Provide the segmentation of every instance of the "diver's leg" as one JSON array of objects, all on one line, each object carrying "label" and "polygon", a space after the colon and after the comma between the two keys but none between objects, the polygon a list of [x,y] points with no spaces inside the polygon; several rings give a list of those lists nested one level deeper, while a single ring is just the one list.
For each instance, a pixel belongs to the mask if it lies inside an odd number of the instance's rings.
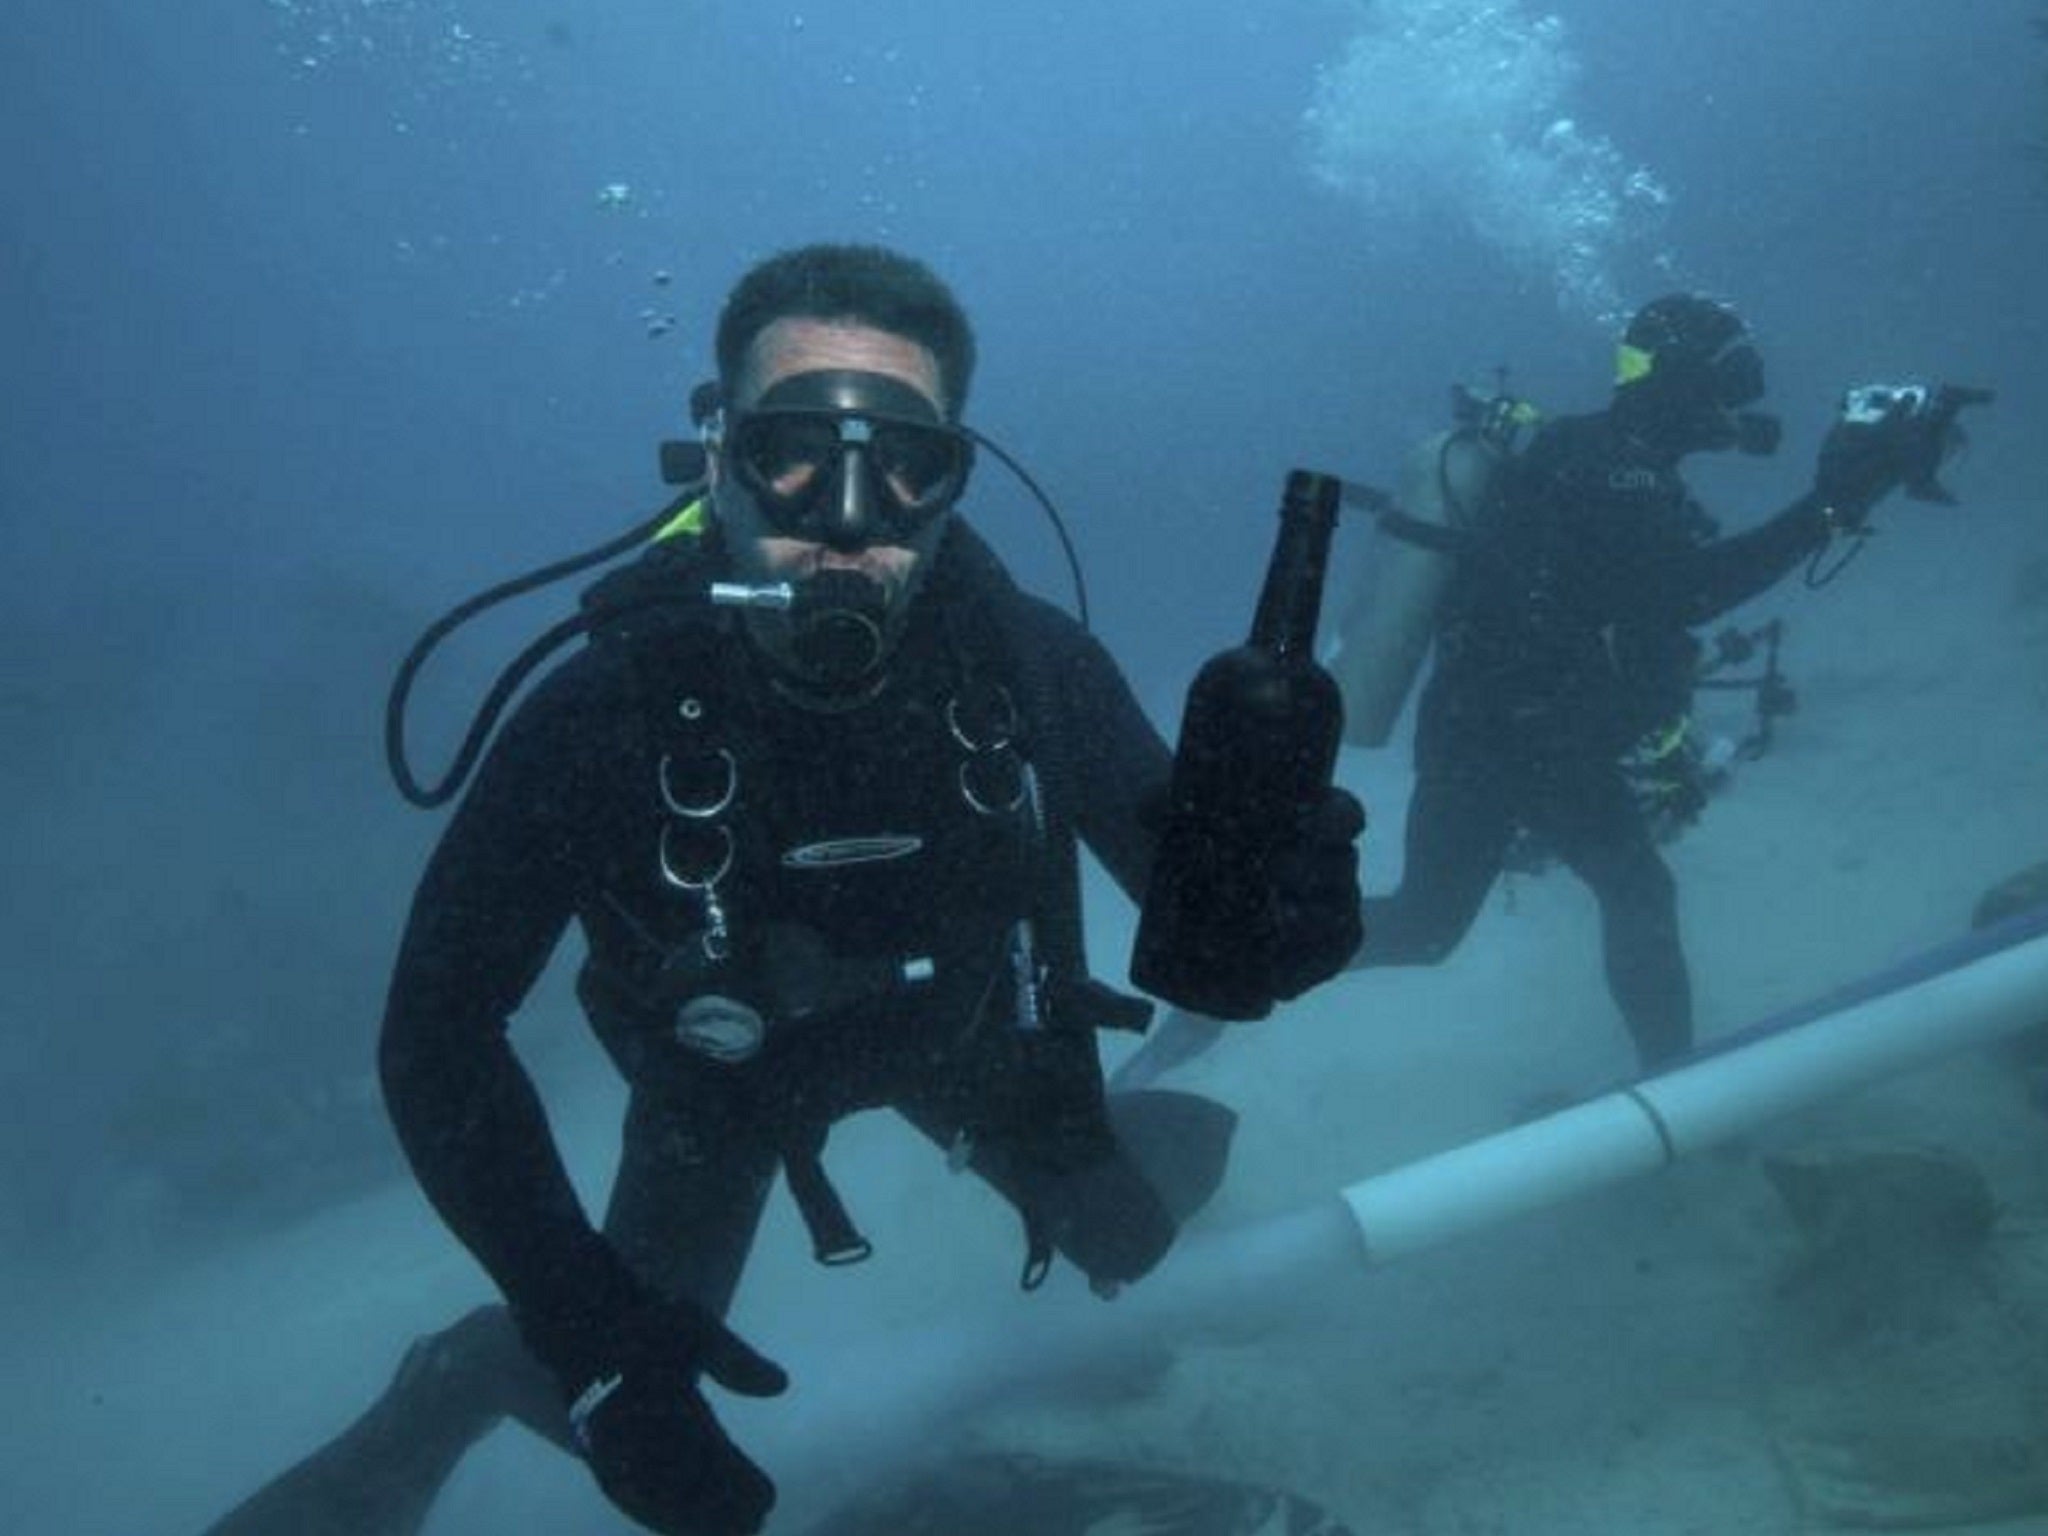
[{"label": "diver's leg", "polygon": [[1643,1070],[1655,1071],[1691,1049],[1693,1028],[1692,991],[1679,928],[1675,880],[1654,844],[1637,802],[1615,766],[1589,763],[1558,773],[1534,824],[1596,896],[1601,913],[1606,974],[1610,990],[1631,1032]]},{"label": "diver's leg", "polygon": [[[665,1296],[689,1298],[722,1317],[735,1288],[774,1174],[775,1154],[763,1139],[743,1128],[726,1097],[706,1091],[668,1102],[637,1092],[630,1099],[624,1125],[622,1155],[603,1226],[606,1237],[641,1280]],[[578,1456],[558,1386],[541,1366],[520,1347],[518,1369],[505,1371],[505,1412],[533,1432]]]},{"label": "diver's leg", "polygon": [[1405,824],[1403,881],[1392,895],[1364,900],[1364,941],[1350,968],[1438,964],[1449,956],[1469,929],[1501,869],[1515,826],[1504,785],[1487,764],[1463,763],[1438,769],[1425,766],[1417,780]]},{"label": "diver's leg", "polygon": [[606,1236],[641,1280],[666,1296],[689,1299],[721,1318],[730,1306],[778,1166],[779,1154],[757,1119],[707,1072],[706,1078],[664,1098],[635,1093],[627,1111],[621,1167],[603,1223]]},{"label": "diver's leg", "polygon": [[1227,1027],[1222,1021],[1176,1006],[1148,1028],[1143,1044],[1122,1063],[1109,1078],[1111,1092],[1144,1090],[1172,1071],[1207,1052],[1220,1039]]},{"label": "diver's leg", "polygon": [[[688,1109],[635,1093],[628,1102],[621,1159],[604,1222],[604,1233],[638,1277],[664,1295],[687,1297],[721,1315],[728,1305],[774,1175],[774,1152],[722,1122],[726,1107],[692,1101]],[[558,1384],[525,1349],[505,1308],[489,1308],[500,1320],[495,1369],[502,1412],[570,1454],[579,1455]]]}]

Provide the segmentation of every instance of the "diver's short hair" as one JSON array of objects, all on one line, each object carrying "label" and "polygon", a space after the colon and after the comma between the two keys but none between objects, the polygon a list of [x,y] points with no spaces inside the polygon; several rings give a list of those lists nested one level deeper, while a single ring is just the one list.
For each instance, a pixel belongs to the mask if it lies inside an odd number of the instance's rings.
[{"label": "diver's short hair", "polygon": [[716,362],[727,399],[734,394],[756,338],[775,321],[792,318],[855,322],[907,338],[929,350],[937,363],[946,414],[957,419],[965,404],[976,360],[975,338],[965,312],[947,285],[922,262],[876,245],[819,243],[784,251],[757,264],[737,282],[722,308],[716,332]]}]

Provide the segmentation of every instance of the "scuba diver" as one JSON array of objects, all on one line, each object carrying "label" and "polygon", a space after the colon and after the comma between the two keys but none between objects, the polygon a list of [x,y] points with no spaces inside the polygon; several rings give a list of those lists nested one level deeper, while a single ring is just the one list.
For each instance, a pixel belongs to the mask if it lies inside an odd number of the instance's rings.
[{"label": "scuba diver", "polygon": [[[413,1346],[383,1397],[346,1430],[211,1527],[214,1536],[416,1531],[467,1448],[508,1414],[583,1459],[612,1504],[651,1531],[721,1536],[758,1530],[774,1503],[774,1484],[721,1430],[701,1382],[753,1396],[781,1393],[786,1374],[723,1324],[778,1168],[824,1264],[858,1261],[869,1247],[822,1167],[829,1127],[859,1109],[889,1106],[1017,1209],[1027,1290],[1064,1257],[1105,1297],[1149,1272],[1220,1178],[1233,1117],[1191,1094],[1105,1095],[1094,1031],[1144,1027],[1152,1005],[1090,979],[1084,949],[1077,852],[1084,843],[1135,900],[1157,840],[1143,809],[1165,791],[1170,755],[1111,659],[1081,622],[1021,591],[957,511],[981,437],[960,421],[975,356],[971,325],[951,293],[922,263],[874,246],[817,245],[769,257],[737,283],[717,323],[718,384],[699,390],[705,492],[676,507],[644,554],[585,593],[582,649],[528,694],[491,747],[422,876],[394,972],[380,1043],[380,1077],[401,1144],[427,1197],[504,1296]],[[630,1088],[621,1162],[602,1223],[586,1216],[506,1026],[573,920],[588,945],[576,990],[593,1029]],[[1272,948],[1276,998],[1339,972],[1357,941],[1356,821],[1323,818],[1271,866],[1272,906],[1300,916]]]},{"label": "scuba diver", "polygon": [[1854,391],[1823,444],[1812,489],[1765,523],[1724,537],[1679,476],[1680,461],[1697,452],[1772,453],[1781,434],[1775,418],[1750,410],[1765,394],[1763,362],[1734,309],[1703,295],[1679,293],[1656,299],[1633,316],[1620,343],[1615,388],[1605,411],[1551,421],[1502,466],[1461,538],[1433,625],[1435,663],[1419,705],[1403,880],[1395,893],[1366,902],[1367,938],[1353,966],[1437,964],[1463,939],[1518,829],[1531,830],[1591,888],[1600,908],[1607,978],[1645,1072],[1669,1065],[1693,1045],[1692,993],[1678,927],[1676,891],[1626,767],[1646,740],[1669,735],[1689,713],[1700,648],[1690,631],[1763,592],[1805,560],[1814,586],[1839,570],[1821,563],[1831,543],[1861,536],[1873,507],[1901,483],[1934,495],[1933,474],[1966,394],[1953,391],[1938,401],[1915,389]]},{"label": "scuba diver", "polygon": [[[1682,739],[1702,656],[1691,630],[1758,595],[1806,560],[1808,586],[1826,585],[1860,549],[1872,508],[1899,486],[1919,500],[1952,501],[1937,477],[1962,407],[1990,400],[1986,390],[1872,385],[1849,391],[1822,445],[1813,487],[1770,520],[1725,538],[1680,477],[1681,460],[1700,452],[1773,453],[1781,434],[1776,418],[1751,410],[1765,395],[1763,361],[1734,309],[1705,295],[1674,292],[1644,306],[1626,325],[1607,409],[1534,424],[1511,400],[1424,444],[1400,499],[1351,486],[1385,531],[1373,590],[1354,597],[1329,663],[1344,691],[1348,742],[1383,746],[1427,650],[1435,660],[1418,706],[1403,880],[1393,894],[1365,901],[1366,938],[1351,968],[1439,964],[1460,943],[1520,837],[1529,833],[1589,885],[1600,908],[1607,980],[1646,1073],[1676,1061],[1693,1045],[1692,992],[1678,926],[1676,891],[1642,795],[1643,764]],[[1186,1012],[1170,1015],[1111,1079],[1114,1088],[1143,1086],[1207,1047],[1221,1032],[1214,1021]]]}]

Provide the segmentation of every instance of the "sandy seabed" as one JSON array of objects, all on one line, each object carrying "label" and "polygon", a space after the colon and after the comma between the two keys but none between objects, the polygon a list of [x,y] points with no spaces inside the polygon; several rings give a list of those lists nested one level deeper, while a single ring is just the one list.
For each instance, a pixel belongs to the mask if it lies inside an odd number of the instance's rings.
[{"label": "sandy seabed", "polygon": [[[2048,1124],[2008,1054],[1979,1051],[1781,1120],[1726,1149],[1378,1270],[1248,1278],[1244,1308],[1046,1383],[1002,1345],[1013,1329],[1105,1309],[1066,1275],[1028,1299],[1014,1289],[1022,1243],[1012,1218],[886,1117],[853,1121],[834,1142],[834,1176],[879,1250],[858,1272],[815,1270],[785,1201],[773,1208],[735,1324],[794,1371],[790,1399],[726,1412],[785,1490],[773,1530],[795,1532],[905,1455],[993,1449],[1123,1461],[1284,1486],[1318,1499],[1361,1536],[1777,1536],[1837,1528],[1802,1498],[1787,1444],[1902,1424],[1994,1477],[1998,1439],[2048,1418]],[[1775,744],[1673,849],[1705,1037],[1712,1038],[1960,933],[1985,886],[2048,855],[2048,609],[2016,573],[2048,554],[2014,519],[1972,545],[1931,522],[1904,519],[1855,576],[1822,595],[1783,590],[1756,607],[1792,620],[1785,662],[1801,699]],[[393,1188],[246,1247],[169,1269],[13,1294],[0,1380],[17,1425],[0,1479],[0,1532],[104,1536],[193,1530],[353,1415],[382,1386],[405,1342],[484,1294],[480,1278],[409,1188]],[[1511,880],[1453,960],[1433,971],[1348,976],[1264,1024],[1237,1029],[1172,1083],[1228,1101],[1243,1118],[1231,1173],[1202,1230],[1243,1228],[1626,1075],[1630,1052],[1601,980],[1593,905],[1566,874]],[[1842,1300],[1808,1278],[1801,1236],[1761,1169],[1767,1156],[1819,1147],[1934,1146],[1978,1168],[2001,1208],[1996,1229],[1939,1296]],[[623,1532],[578,1468],[509,1429],[466,1461],[428,1525],[429,1536]],[[595,1199],[615,1145],[617,1094],[573,1055],[550,1090],[565,1144]],[[1343,775],[1373,806],[1368,883],[1393,879],[1406,763],[1390,752],[1346,757]],[[2048,1498],[2030,1513],[1954,1527],[1980,1536],[2048,1533]],[[1101,918],[1094,941],[1106,971],[1128,941],[1127,917]],[[1706,711],[1708,725],[1739,733],[1744,702],[1730,695]]]}]

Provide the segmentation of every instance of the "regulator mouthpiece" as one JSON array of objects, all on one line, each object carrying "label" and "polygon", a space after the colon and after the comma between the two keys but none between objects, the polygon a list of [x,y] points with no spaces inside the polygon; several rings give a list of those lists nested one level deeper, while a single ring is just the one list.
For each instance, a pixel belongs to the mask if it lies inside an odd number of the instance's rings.
[{"label": "regulator mouthpiece", "polygon": [[791,656],[799,668],[816,683],[833,690],[851,689],[865,683],[880,667],[886,653],[886,593],[878,583],[852,570],[824,570],[798,584],[788,610]]}]

